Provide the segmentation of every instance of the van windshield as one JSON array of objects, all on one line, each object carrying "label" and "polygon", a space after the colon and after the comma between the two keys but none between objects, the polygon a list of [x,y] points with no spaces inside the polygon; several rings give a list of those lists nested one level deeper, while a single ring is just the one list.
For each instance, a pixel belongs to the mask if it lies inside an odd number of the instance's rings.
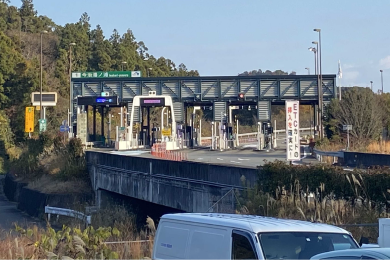
[{"label": "van windshield", "polygon": [[297,259],[310,259],[311,257],[320,253],[338,250],[359,248],[358,246],[351,236],[346,234],[312,232],[274,232],[270,233],[259,233],[258,235],[265,259],[288,259],[292,260]]}]

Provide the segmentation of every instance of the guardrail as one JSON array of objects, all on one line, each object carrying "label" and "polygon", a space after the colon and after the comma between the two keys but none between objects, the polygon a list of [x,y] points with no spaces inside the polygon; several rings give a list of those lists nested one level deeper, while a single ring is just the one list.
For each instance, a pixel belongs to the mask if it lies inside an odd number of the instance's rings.
[{"label": "guardrail", "polygon": [[59,215],[71,217],[76,218],[82,220],[88,225],[92,224],[91,223],[91,216],[87,215],[84,214],[84,213],[69,209],[59,208],[55,207],[45,206],[45,214],[48,214],[48,219],[50,222],[50,218],[51,214],[53,214],[59,216]]},{"label": "guardrail", "polygon": [[313,152],[317,155],[322,156],[326,156],[335,157],[344,158],[344,151],[332,152],[331,150],[331,152],[316,150],[318,149],[313,149]]}]

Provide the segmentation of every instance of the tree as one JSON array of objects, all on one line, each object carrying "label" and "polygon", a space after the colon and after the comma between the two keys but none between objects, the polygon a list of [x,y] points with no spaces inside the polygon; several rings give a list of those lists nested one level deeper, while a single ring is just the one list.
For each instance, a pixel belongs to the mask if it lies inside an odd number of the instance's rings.
[{"label": "tree", "polygon": [[22,23],[22,31],[27,32],[34,32],[33,24],[35,22],[33,21],[36,16],[37,12],[34,9],[33,1],[31,0],[22,0],[22,5],[19,10],[20,15]]},{"label": "tree", "polygon": [[267,70],[263,72],[260,68],[259,70],[253,70],[249,72],[247,71],[244,72],[239,74],[239,76],[249,76],[264,75],[296,75],[296,72],[293,71],[289,74],[289,73],[282,70],[276,70],[272,72],[273,71]]},{"label": "tree", "polygon": [[95,71],[109,71],[111,67],[112,63],[111,54],[112,56],[112,51],[111,47],[112,47],[109,41],[104,39],[103,31],[100,25],[97,25],[96,29],[95,29],[91,32],[92,48],[92,57],[90,61],[90,70]]},{"label": "tree", "polygon": [[329,137],[341,133],[343,125],[352,125],[352,129],[349,134],[359,143],[365,143],[370,140],[378,138],[381,132],[384,120],[386,116],[387,112],[384,105],[383,99],[379,96],[375,94],[368,88],[353,87],[346,90],[343,94],[343,98],[341,102],[337,99],[332,100],[327,110],[328,119],[327,120],[327,133]]}]

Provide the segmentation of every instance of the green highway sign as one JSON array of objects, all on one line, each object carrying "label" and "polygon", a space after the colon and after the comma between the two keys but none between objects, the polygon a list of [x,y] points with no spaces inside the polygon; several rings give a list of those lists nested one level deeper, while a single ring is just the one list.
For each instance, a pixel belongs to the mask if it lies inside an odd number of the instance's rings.
[{"label": "green highway sign", "polygon": [[141,77],[141,71],[98,71],[96,72],[72,72],[72,78],[115,78],[134,77]]},{"label": "green highway sign", "polygon": [[47,123],[46,119],[39,119],[39,132],[41,133],[46,131],[47,127]]}]

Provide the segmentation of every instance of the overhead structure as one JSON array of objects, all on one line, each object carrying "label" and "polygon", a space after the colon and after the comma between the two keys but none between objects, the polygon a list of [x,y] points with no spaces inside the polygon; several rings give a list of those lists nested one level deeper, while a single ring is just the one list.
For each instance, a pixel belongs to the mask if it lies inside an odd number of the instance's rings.
[{"label": "overhead structure", "polygon": [[[187,124],[186,107],[203,106],[213,110],[214,121],[230,121],[227,116],[230,106],[250,105],[248,109],[257,109],[257,119],[262,122],[271,120],[271,104],[284,105],[285,100],[297,100],[303,105],[314,105],[314,110],[318,110],[318,85],[317,75],[275,75],[241,76],[190,77],[139,77],[134,73],[103,73],[73,73],[71,85],[72,89],[73,106],[71,107],[72,125],[76,127],[77,112],[79,108],[78,99],[90,100],[92,106],[104,108],[114,106],[127,107],[129,116],[127,123],[131,128],[133,123],[142,121],[141,107],[148,105],[141,101],[140,97],[150,97],[149,93],[153,93],[157,96],[164,96],[164,102],[169,102],[173,114],[172,123],[179,124]],[[322,75],[322,88],[323,105],[328,104],[332,98],[336,98],[336,75]],[[116,96],[115,104],[107,103],[97,103],[97,98],[108,98]],[[172,127],[172,131],[176,131],[176,128]]]}]

